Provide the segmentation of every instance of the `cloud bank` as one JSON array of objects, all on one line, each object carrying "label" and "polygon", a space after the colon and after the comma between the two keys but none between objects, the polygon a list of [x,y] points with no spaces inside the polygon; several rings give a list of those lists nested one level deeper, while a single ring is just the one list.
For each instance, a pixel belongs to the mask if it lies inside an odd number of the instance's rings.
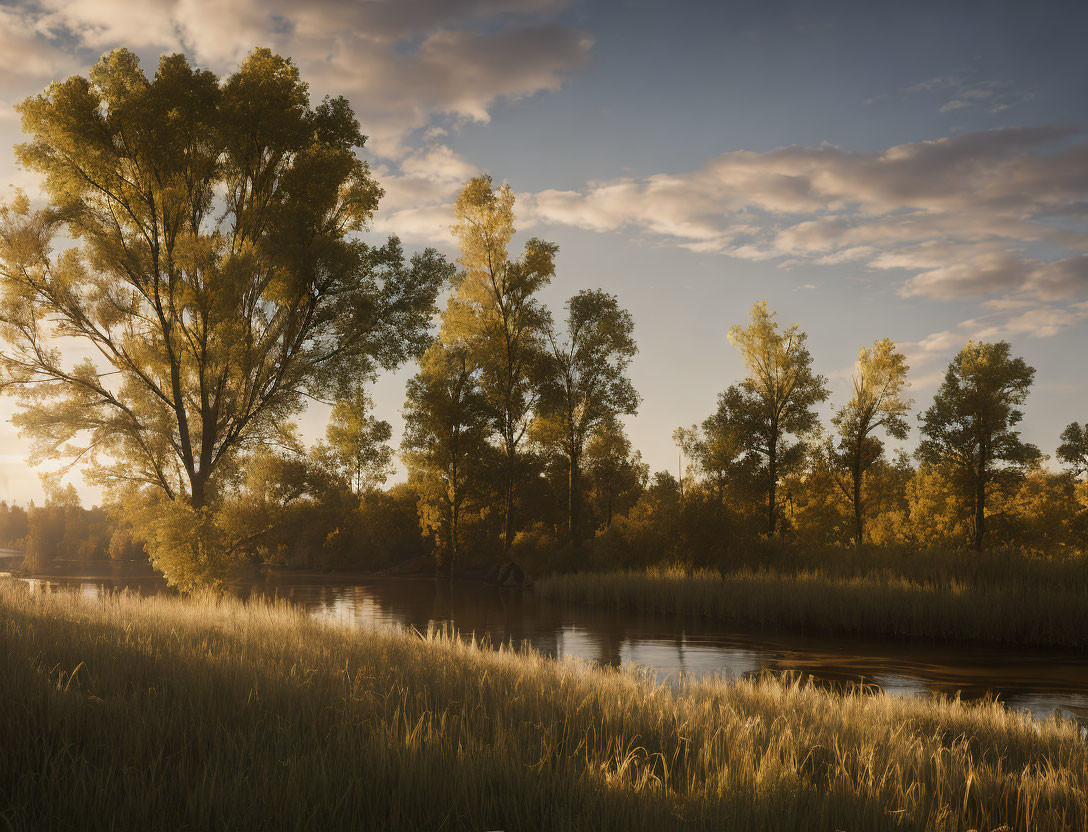
[{"label": "cloud bank", "polygon": [[48,81],[84,68],[103,52],[121,45],[135,50],[183,51],[219,72],[231,70],[255,45],[268,46],[292,57],[316,92],[344,94],[351,98],[373,148],[380,155],[397,159],[406,152],[404,140],[411,131],[431,125],[437,119],[487,121],[496,102],[556,89],[587,60],[593,40],[585,33],[553,21],[568,0],[388,0],[381,2],[238,0],[226,4],[213,0],[44,0],[37,4],[0,8],[0,68],[5,74],[0,100],[14,101],[41,88]]}]

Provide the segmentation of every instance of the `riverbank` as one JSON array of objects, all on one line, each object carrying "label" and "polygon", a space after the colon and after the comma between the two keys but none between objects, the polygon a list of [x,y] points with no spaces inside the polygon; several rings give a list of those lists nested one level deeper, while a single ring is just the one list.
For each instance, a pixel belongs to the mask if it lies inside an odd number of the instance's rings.
[{"label": "riverbank", "polygon": [[679,690],[637,676],[524,653],[484,650],[451,637],[348,628],[312,619],[288,604],[116,595],[96,602],[71,593],[33,593],[11,581],[0,581],[0,651],[9,660],[0,680],[0,724],[6,753],[0,756],[0,805],[12,829],[85,828],[622,829],[723,828],[770,829],[992,829],[1003,825],[1044,830],[1084,828],[1088,821],[1088,745],[1072,720],[1037,721],[997,705],[833,692],[769,679],[684,684]]},{"label": "riverbank", "polygon": [[1043,580],[1025,581],[1010,573],[1004,581],[962,579],[918,580],[885,571],[858,575],[834,575],[818,570],[792,572],[767,569],[729,571],[661,569],[556,575],[538,581],[535,592],[544,600],[650,614],[684,615],[721,626],[750,626],[812,634],[923,638],[1025,647],[1088,648],[1088,587],[1081,581]]}]

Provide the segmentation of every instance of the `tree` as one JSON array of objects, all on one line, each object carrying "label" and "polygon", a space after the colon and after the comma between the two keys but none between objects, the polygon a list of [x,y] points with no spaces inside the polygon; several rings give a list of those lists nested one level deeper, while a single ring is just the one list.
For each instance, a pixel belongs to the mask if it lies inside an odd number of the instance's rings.
[{"label": "tree", "polygon": [[736,472],[737,460],[745,452],[735,416],[731,411],[727,399],[722,394],[717,410],[699,425],[694,424],[689,428],[677,428],[673,434],[674,443],[678,445],[682,454],[690,460],[688,472],[698,474],[712,482],[719,507],[724,506],[726,487],[729,480]]},{"label": "tree", "polygon": [[950,364],[932,405],[921,417],[923,439],[916,452],[920,461],[933,465],[948,464],[957,472],[963,498],[972,507],[974,522],[974,546],[981,551],[985,545],[987,499],[990,486],[998,479],[1017,475],[1042,457],[1036,446],[1023,442],[1014,427],[1024,416],[1019,408],[1026,400],[1035,371],[1020,358],[1012,358],[1009,343],[969,342]]},{"label": "tree", "polygon": [[645,487],[648,477],[648,466],[642,462],[641,453],[633,451],[631,443],[618,419],[610,418],[605,420],[596,428],[587,444],[585,452],[586,467],[590,482],[590,495],[603,526],[610,526],[615,515],[626,513],[638,498]]},{"label": "tree", "polygon": [[892,341],[885,338],[860,351],[852,379],[854,392],[852,399],[834,414],[833,421],[839,433],[839,445],[830,456],[835,468],[845,468],[850,474],[850,488],[843,489],[853,508],[855,545],[861,547],[864,537],[864,477],[883,454],[883,444],[874,433],[881,428],[891,437],[902,440],[906,438],[909,429],[905,417],[911,402],[903,396],[909,368],[902,353],[897,351]]},{"label": "tree", "polygon": [[536,398],[533,372],[543,352],[548,313],[535,294],[552,279],[557,246],[532,238],[526,243],[522,257],[510,261],[507,248],[514,233],[513,218],[514,195],[508,185],[495,189],[489,176],[471,178],[458,196],[454,207],[457,223],[452,229],[460,244],[462,270],[456,277],[457,292],[448,305],[443,327],[449,338],[464,343],[472,350],[480,369],[480,383],[503,457],[502,480],[503,502],[503,547],[507,552],[512,541],[515,494],[519,473],[520,450],[531,420]]},{"label": "tree", "polygon": [[1061,435],[1061,443],[1057,449],[1057,458],[1065,463],[1070,474],[1076,478],[1088,474],[1088,422],[1083,428],[1079,423],[1075,422],[1067,426]]},{"label": "tree", "polygon": [[678,448],[678,461],[677,474],[681,501],[684,496],[685,472],[684,460],[686,457],[689,463],[687,469],[693,473],[698,452],[698,446],[701,440],[698,426],[693,424],[690,428],[678,427],[672,433],[673,444]]},{"label": "tree", "polygon": [[777,520],[777,486],[780,476],[803,460],[803,449],[799,441],[790,442],[788,436],[804,437],[818,425],[814,406],[828,397],[826,378],[813,372],[811,356],[806,345],[807,337],[796,323],[782,333],[764,302],[757,302],[751,312],[751,322],[748,327],[734,326],[729,331],[730,342],[740,350],[749,373],[748,377],[722,394],[719,404],[732,414],[748,456],[758,464],[766,495],[767,513],[767,534],[774,537]]},{"label": "tree", "polygon": [[547,334],[550,352],[543,361],[540,408],[541,420],[540,435],[549,438],[565,459],[568,474],[567,503],[567,530],[573,543],[580,541],[581,465],[586,442],[597,427],[621,414],[634,414],[640,398],[625,373],[637,349],[633,336],[634,322],[629,312],[620,308],[616,296],[599,290],[583,290],[567,302],[567,331],[560,337],[549,325]]},{"label": "tree", "polygon": [[373,403],[363,390],[359,390],[353,396],[339,400],[334,404],[326,431],[326,438],[337,466],[347,477],[357,496],[384,483],[392,471],[393,450],[385,443],[391,438],[392,430],[388,422],[375,418],[371,413]]},{"label": "tree", "polygon": [[481,481],[478,468],[486,457],[488,432],[487,403],[479,384],[480,369],[473,362],[467,349],[437,339],[422,357],[419,373],[408,382],[404,414],[406,423],[402,454],[409,471],[410,482],[418,489],[420,518],[423,526],[434,531],[443,542],[451,578],[458,554],[462,516]]},{"label": "tree", "polygon": [[[85,78],[75,76],[18,105],[29,141],[15,149],[21,164],[44,175],[50,206],[33,213],[25,196],[0,212],[0,334],[7,343],[0,353],[0,387],[17,395],[24,407],[16,422],[34,442],[35,459],[56,456],[89,463],[92,478],[112,489],[176,504],[148,514],[149,522],[172,516],[157,541],[191,549],[193,557],[177,559],[167,578],[185,584],[185,563],[212,564],[227,557],[213,518],[220,470],[310,399],[345,395],[379,368],[392,368],[423,349],[437,291],[452,270],[433,249],[407,260],[396,237],[375,248],[351,236],[366,227],[383,193],[355,152],[365,140],[345,98],[328,98],[311,108],[307,88],[291,61],[258,48],[225,80],[190,66],[183,55],[164,56],[153,79],[144,75],[133,52],[117,50],[104,57]],[[52,338],[73,338],[96,358],[70,364]],[[79,244],[55,257],[50,243],[62,233]],[[208,531],[200,541],[185,528]]]}]

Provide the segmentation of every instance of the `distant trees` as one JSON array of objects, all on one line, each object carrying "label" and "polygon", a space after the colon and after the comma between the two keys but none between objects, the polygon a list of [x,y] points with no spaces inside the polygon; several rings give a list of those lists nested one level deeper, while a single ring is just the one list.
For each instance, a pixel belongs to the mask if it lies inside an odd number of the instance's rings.
[{"label": "distant trees", "polygon": [[612,416],[602,421],[594,431],[586,447],[585,454],[586,467],[589,481],[589,496],[602,527],[607,528],[617,514],[626,514],[646,486],[649,474],[648,466],[642,462],[641,454],[634,450],[619,421]]},{"label": "distant trees", "polygon": [[853,395],[849,402],[837,411],[832,420],[839,434],[838,448],[832,448],[832,460],[836,467],[846,470],[850,477],[850,487],[844,490],[853,507],[855,544],[860,547],[864,539],[864,477],[881,456],[884,446],[875,433],[882,428],[892,438],[905,439],[909,430],[905,417],[911,402],[903,396],[909,368],[902,353],[898,352],[890,339],[885,338],[861,350],[852,379]]},{"label": "distant trees", "polygon": [[19,505],[9,504],[5,501],[0,501],[0,547],[7,548],[18,548],[24,545],[27,532],[27,511]]},{"label": "distant trees", "polygon": [[629,312],[621,309],[615,296],[599,290],[583,290],[567,302],[566,331],[560,335],[549,325],[546,330],[550,350],[541,360],[541,381],[537,435],[563,455],[567,470],[567,531],[572,542],[580,540],[580,523],[582,464],[586,443],[595,430],[620,415],[634,414],[640,398],[625,373],[637,349],[633,336],[634,322]]},{"label": "distant trees", "polygon": [[749,375],[740,384],[729,388],[721,395],[721,408],[727,412],[747,455],[757,463],[766,498],[767,535],[774,537],[778,518],[778,485],[780,476],[803,462],[804,449],[798,438],[808,435],[818,424],[814,406],[829,396],[824,377],[813,372],[811,355],[806,346],[807,336],[796,323],[784,331],[780,330],[765,302],[758,302],[751,311],[751,322],[747,327],[735,326],[729,330],[729,340],[742,354]]},{"label": "distant trees", "polygon": [[1019,358],[1012,358],[1009,343],[969,342],[951,362],[931,407],[920,417],[923,438],[916,453],[921,462],[933,465],[949,464],[958,475],[957,480],[964,498],[972,508],[975,547],[980,550],[985,546],[987,505],[991,487],[997,479],[1017,474],[1042,457],[1035,445],[1023,442],[1014,428],[1024,416],[1020,408],[1026,400],[1036,371]]},{"label": "distant trees", "polygon": [[1057,456],[1066,466],[1070,474],[1076,478],[1088,474],[1088,423],[1083,427],[1075,421],[1067,426],[1060,436],[1061,442],[1057,449]]},{"label": "distant trees", "polygon": [[[75,76],[18,105],[29,141],[15,151],[22,165],[43,175],[50,206],[34,213],[23,196],[0,212],[0,320],[5,342],[0,351],[0,388],[17,395],[23,406],[15,422],[33,441],[36,458],[59,454],[87,463],[94,477],[134,505],[153,499],[138,528],[171,581],[185,587],[223,580],[229,530],[215,524],[221,474],[312,397],[344,396],[377,368],[391,368],[422,351],[437,292],[451,270],[433,249],[407,259],[397,239],[373,247],[350,235],[367,225],[383,192],[356,154],[365,140],[345,98],[329,98],[311,108],[306,85],[290,61],[258,48],[227,79],[191,66],[183,55],[164,56],[153,78],[144,75],[133,52],[116,49],[94,66],[86,78]],[[49,340],[58,334],[76,340],[96,357],[70,365]],[[53,257],[49,245],[62,234],[78,246]],[[167,567],[160,545],[176,549]],[[479,274],[479,258],[471,258],[470,274]]]},{"label": "distant trees", "polygon": [[364,390],[357,390],[351,396],[339,400],[334,403],[326,430],[326,438],[332,458],[337,468],[349,479],[356,494],[360,495],[385,483],[393,468],[393,451],[387,443],[393,434],[390,423],[372,416],[373,403]]}]

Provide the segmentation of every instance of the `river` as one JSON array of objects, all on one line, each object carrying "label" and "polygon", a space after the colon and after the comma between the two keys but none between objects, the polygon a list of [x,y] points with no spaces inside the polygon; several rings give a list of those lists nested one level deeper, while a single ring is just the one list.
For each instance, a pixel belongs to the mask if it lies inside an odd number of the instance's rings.
[{"label": "river", "polygon": [[[800,673],[832,686],[863,682],[897,695],[958,694],[967,700],[995,695],[1009,707],[1028,710],[1040,719],[1058,710],[1088,724],[1088,657],[1082,653],[998,648],[915,641],[868,640],[820,637],[717,628],[687,619],[646,617],[539,601],[528,591],[503,590],[469,583],[449,584],[419,579],[341,579],[325,577],[278,576],[235,587],[239,595],[277,597],[302,605],[311,615],[369,627],[429,628],[450,626],[491,643],[528,644],[547,655],[579,657],[610,666],[640,665],[662,680],[717,674],[733,679],[764,671]],[[163,580],[144,566],[97,564],[61,564],[42,577],[24,578],[36,592],[68,587],[92,597],[123,589],[149,594],[169,592]],[[12,569],[19,561],[0,556],[0,570]]]}]

